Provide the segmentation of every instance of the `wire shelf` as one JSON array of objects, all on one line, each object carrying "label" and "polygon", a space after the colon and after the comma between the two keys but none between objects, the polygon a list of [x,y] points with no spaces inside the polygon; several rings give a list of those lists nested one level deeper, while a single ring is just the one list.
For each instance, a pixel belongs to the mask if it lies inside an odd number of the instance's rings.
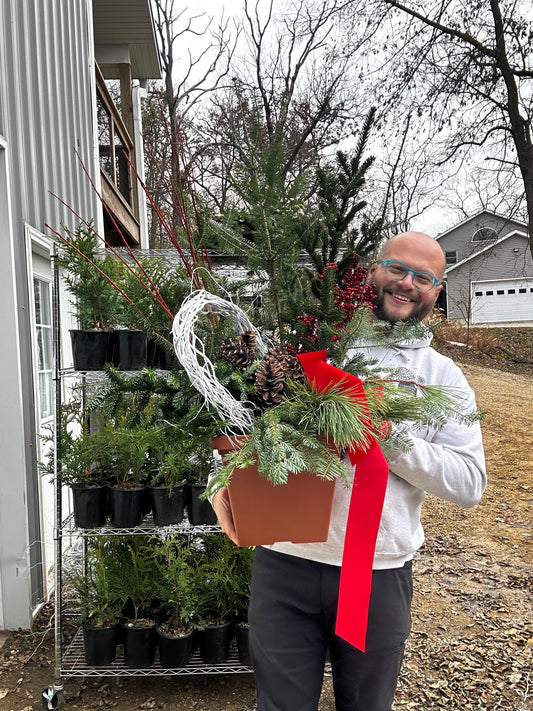
[{"label": "wire shelf", "polygon": [[205,663],[200,659],[199,651],[195,652],[186,666],[172,669],[160,667],[158,650],[153,665],[145,668],[136,668],[126,667],[124,663],[122,644],[117,647],[117,656],[114,662],[110,665],[94,667],[88,666],[85,660],[84,651],[83,633],[80,627],[65,652],[61,664],[61,676],[70,677],[82,677],[157,676],[233,674],[253,673],[252,667],[240,663],[235,642],[231,646],[229,658],[221,664],[211,665]]},{"label": "wire shelf", "polygon": [[107,523],[104,527],[92,528],[79,528],[75,526],[73,513],[68,516],[62,523],[62,532],[67,535],[76,535],[81,537],[108,536],[151,535],[156,535],[164,537],[171,534],[176,533],[187,535],[199,535],[213,533],[220,533],[221,529],[218,524],[212,525],[191,525],[187,518],[186,511],[183,521],[179,523],[163,526],[157,526],[154,522],[151,514],[147,514],[139,526],[131,528],[120,528],[114,527]]}]

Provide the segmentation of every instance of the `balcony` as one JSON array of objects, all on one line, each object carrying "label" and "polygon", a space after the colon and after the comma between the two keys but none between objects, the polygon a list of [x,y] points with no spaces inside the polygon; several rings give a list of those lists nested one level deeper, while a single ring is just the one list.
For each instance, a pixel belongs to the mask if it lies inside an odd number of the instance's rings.
[{"label": "balcony", "polygon": [[[104,221],[106,241],[113,246],[124,246],[121,233],[130,245],[138,247],[140,240],[137,181],[130,165],[135,165],[134,145],[130,134],[108,90],[101,72],[97,66],[96,77],[97,99],[97,117],[99,148],[99,158],[102,193],[104,204]],[[129,92],[125,93],[121,89],[121,103],[126,115],[131,114],[131,104],[128,100]],[[131,81],[121,83],[121,87],[131,85]]]}]

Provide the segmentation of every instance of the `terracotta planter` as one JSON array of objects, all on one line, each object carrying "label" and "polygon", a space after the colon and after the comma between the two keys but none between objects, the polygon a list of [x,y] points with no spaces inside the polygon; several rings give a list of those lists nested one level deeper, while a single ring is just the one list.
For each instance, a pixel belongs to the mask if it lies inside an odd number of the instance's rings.
[{"label": "terracotta planter", "polygon": [[[326,481],[312,473],[306,472],[289,476],[287,484],[274,486],[271,482],[259,476],[256,465],[248,468],[235,471],[231,478],[228,489],[237,534],[238,544],[242,546],[265,545],[283,541],[290,541],[295,543],[327,541],[335,486],[335,481]],[[234,449],[238,447],[243,438],[231,438],[224,436],[212,440],[212,447],[218,450],[222,458]]]}]

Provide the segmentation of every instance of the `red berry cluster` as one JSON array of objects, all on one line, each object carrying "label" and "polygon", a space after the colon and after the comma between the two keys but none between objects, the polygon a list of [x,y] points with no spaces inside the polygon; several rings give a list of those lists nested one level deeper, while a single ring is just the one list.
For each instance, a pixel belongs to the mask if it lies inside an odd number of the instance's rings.
[{"label": "red berry cluster", "polygon": [[315,343],[318,337],[317,332],[318,320],[316,317],[309,315],[304,315],[302,316],[297,316],[297,321],[305,324],[306,326],[305,338]]},{"label": "red berry cluster", "polygon": [[[335,285],[335,304],[344,311],[345,316],[342,320],[335,324],[335,327],[344,330],[353,317],[355,313],[360,306],[366,306],[371,309],[375,308],[374,302],[375,296],[372,283],[366,283],[368,269],[358,266],[358,260],[355,254],[350,255],[350,265],[345,276],[345,284],[343,289],[339,285]],[[340,340],[340,336],[333,336],[333,340]]]},{"label": "red berry cluster", "polygon": [[[342,320],[334,324],[335,328],[339,331],[344,331],[359,307],[365,306],[371,309],[375,308],[374,302],[375,298],[373,283],[366,283],[367,269],[358,266],[358,259],[354,253],[350,257],[350,263],[344,279],[344,286],[335,285],[335,305],[345,313]],[[318,336],[318,318],[307,314],[302,316],[297,316],[297,321],[304,324],[306,329],[304,338],[309,342],[316,343]],[[288,344],[287,348],[292,354],[303,353],[305,349],[301,343],[295,347]],[[338,265],[334,263],[328,263],[318,278],[323,280],[326,269],[331,268],[338,272]],[[331,336],[332,342],[337,342],[341,340],[341,335],[337,333]]]}]

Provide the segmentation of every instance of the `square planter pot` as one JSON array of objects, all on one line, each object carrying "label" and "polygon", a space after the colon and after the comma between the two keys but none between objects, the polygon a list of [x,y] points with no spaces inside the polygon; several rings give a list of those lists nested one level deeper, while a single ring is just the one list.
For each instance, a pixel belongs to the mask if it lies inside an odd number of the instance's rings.
[{"label": "square planter pot", "polygon": [[75,329],[70,331],[73,357],[73,366],[76,371],[86,372],[87,371],[102,370],[106,362],[110,361],[110,346],[112,334],[110,331],[82,330]]},{"label": "square planter pot", "polygon": [[90,666],[109,665],[115,660],[117,643],[118,643],[118,630],[119,626],[118,623],[107,627],[94,627],[87,625],[83,625],[84,649],[85,662]]},{"label": "square planter pot", "polygon": [[147,363],[147,337],[145,333],[139,330],[121,329],[117,329],[112,332],[111,347],[111,363],[125,371],[134,370],[139,370],[145,367]]},{"label": "square planter pot", "polygon": [[108,506],[109,487],[106,485],[100,485],[91,487],[71,487],[73,498],[74,521],[76,526],[80,528],[97,528],[105,525]]},{"label": "square planter pot", "polygon": [[151,507],[153,514],[154,522],[156,526],[163,526],[180,523],[182,521],[184,513],[184,497],[185,483],[174,486],[172,490],[167,486],[147,486],[151,500]]},{"label": "square planter pot", "polygon": [[159,628],[157,628],[157,635],[159,650],[161,667],[165,669],[180,668],[185,667],[188,663],[192,655],[193,635],[192,631],[184,635],[177,637],[173,637],[166,634]]},{"label": "square planter pot", "polygon": [[[287,484],[277,486],[260,476],[255,465],[249,468],[236,470],[231,478],[228,489],[237,535],[238,546],[266,545],[287,540],[296,543],[319,542],[327,540],[336,481],[327,481],[309,472],[289,475]],[[212,441],[213,448],[217,449],[223,457],[238,446],[239,438],[219,437]]]},{"label": "square planter pot", "polygon": [[187,490],[187,509],[188,521],[192,526],[213,525],[217,525],[218,521],[215,513],[209,501],[200,498],[207,487],[202,484],[188,483],[186,488]]}]

